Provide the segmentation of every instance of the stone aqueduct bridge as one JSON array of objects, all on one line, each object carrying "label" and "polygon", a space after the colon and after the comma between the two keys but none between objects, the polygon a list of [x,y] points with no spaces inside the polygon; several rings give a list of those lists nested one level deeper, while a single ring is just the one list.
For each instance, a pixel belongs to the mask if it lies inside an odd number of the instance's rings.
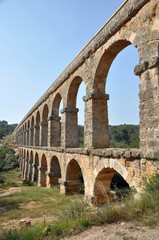
[{"label": "stone aqueduct bridge", "polygon": [[[75,192],[80,190],[79,172],[82,172],[83,176],[85,191],[85,197],[90,203],[97,204],[102,202],[106,195],[110,195],[110,184],[115,172],[118,172],[130,186],[134,186],[139,190],[142,185],[142,177],[145,176],[149,177],[159,170],[159,163],[155,158],[155,154],[159,149],[159,0],[127,0],[83,49],[50,87],[28,113],[17,127],[15,131],[17,145],[20,153],[20,167],[25,179],[37,181],[39,186],[48,186],[52,187],[59,184],[62,193]],[[105,92],[106,81],[107,75],[111,65],[117,54],[130,44],[134,45],[137,49],[139,54],[139,65],[136,66],[134,72],[140,79],[139,93],[140,103],[140,149],[110,149],[109,147],[107,102],[110,98]],[[78,110],[76,107],[76,99],[79,87],[82,81],[84,82],[86,94],[83,98],[85,106],[84,141],[84,148],[78,148]],[[62,100],[63,108],[59,117],[59,107]]]}]

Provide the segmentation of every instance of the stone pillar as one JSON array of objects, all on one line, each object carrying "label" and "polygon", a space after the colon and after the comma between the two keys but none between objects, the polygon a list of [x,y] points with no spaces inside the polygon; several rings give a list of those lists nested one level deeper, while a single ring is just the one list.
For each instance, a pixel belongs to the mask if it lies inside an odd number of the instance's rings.
[{"label": "stone pillar", "polygon": [[37,184],[40,188],[42,186],[41,183],[41,166],[39,166],[37,167],[38,171],[38,179]]},{"label": "stone pillar", "polygon": [[159,41],[153,41],[145,45],[140,49],[140,53],[141,57],[140,64],[136,66],[134,71],[136,75],[140,76],[141,81],[140,82],[139,96],[140,98],[140,147],[147,156],[152,155],[159,151]]},{"label": "stone pillar", "polygon": [[87,148],[102,148],[109,147],[109,136],[108,121],[108,117],[107,102],[109,99],[109,95],[95,93],[82,97],[85,102],[85,114],[84,135],[84,147]]},{"label": "stone pillar", "polygon": [[30,128],[29,137],[29,145],[32,146],[33,146],[33,142],[34,134],[34,127],[32,127]]},{"label": "stone pillar", "polygon": [[30,145],[29,144],[29,130],[26,130],[26,146]]},{"label": "stone pillar", "polygon": [[26,131],[24,131],[24,137],[23,135],[24,139],[24,147],[26,144]]},{"label": "stone pillar", "polygon": [[19,159],[20,171],[21,172],[22,172],[23,166],[23,158],[20,154]]},{"label": "stone pillar", "polygon": [[22,132],[22,145],[24,145],[24,132]]},{"label": "stone pillar", "polygon": [[28,146],[31,146],[31,128],[29,128],[28,133]]},{"label": "stone pillar", "polygon": [[39,176],[38,182],[38,186],[42,187],[46,187],[49,183],[49,179],[48,172],[45,170],[46,169],[41,166],[38,167],[39,171],[38,177]]},{"label": "stone pillar", "polygon": [[46,173],[46,187],[50,188],[51,187],[50,180],[50,172],[46,171],[45,175]]},{"label": "stone pillar", "polygon": [[78,109],[76,108],[65,108],[61,110],[62,117],[61,130],[61,146],[64,148],[74,148],[78,147],[78,121],[77,117]]},{"label": "stone pillar", "polygon": [[38,125],[39,126],[34,126],[34,131],[33,144],[35,146],[39,146],[40,140],[40,126]]},{"label": "stone pillar", "polygon": [[28,180],[28,166],[29,162],[28,159],[25,159],[25,166],[23,178],[24,180]]},{"label": "stone pillar", "polygon": [[81,184],[83,184],[79,181],[81,180],[65,180],[61,178],[59,178],[58,181],[60,185],[60,193],[65,194],[80,193]]},{"label": "stone pillar", "polygon": [[60,186],[60,193],[62,194],[66,194],[66,182],[63,178],[59,178],[58,181],[58,182]]},{"label": "stone pillar", "polygon": [[50,147],[54,147],[61,146],[61,122],[60,124],[61,117],[56,117],[50,116],[48,119],[48,146]]},{"label": "stone pillar", "polygon": [[32,166],[32,170],[31,181],[33,181],[34,183],[35,179],[35,164],[33,162],[32,164],[31,168]]},{"label": "stone pillar", "polygon": [[62,175],[57,174],[53,172],[49,172],[48,174],[49,178],[49,185],[50,187],[54,187],[59,185],[59,180],[61,176]]},{"label": "stone pillar", "polygon": [[21,169],[22,175],[24,178],[25,166],[25,157],[23,157],[22,160],[22,165]]},{"label": "stone pillar", "polygon": [[48,144],[48,123],[46,122],[41,122],[40,125],[40,146],[47,146]]},{"label": "stone pillar", "polygon": [[32,181],[33,170],[33,166],[32,161],[29,161],[28,166],[28,178],[26,178],[30,181]]}]

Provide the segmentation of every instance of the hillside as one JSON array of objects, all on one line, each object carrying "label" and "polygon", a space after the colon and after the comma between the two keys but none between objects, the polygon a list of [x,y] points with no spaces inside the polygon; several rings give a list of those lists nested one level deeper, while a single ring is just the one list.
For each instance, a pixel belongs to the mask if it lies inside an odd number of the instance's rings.
[{"label": "hillside", "polygon": [[11,134],[14,130],[16,128],[17,124],[8,124],[8,122],[4,120],[2,121],[0,121],[0,139],[1,139],[5,136]]}]

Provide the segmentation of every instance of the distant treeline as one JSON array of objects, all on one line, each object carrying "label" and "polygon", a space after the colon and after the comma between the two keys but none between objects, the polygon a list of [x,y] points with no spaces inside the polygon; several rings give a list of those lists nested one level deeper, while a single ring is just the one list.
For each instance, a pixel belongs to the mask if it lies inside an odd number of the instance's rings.
[{"label": "distant treeline", "polygon": [[18,125],[16,124],[8,124],[8,122],[4,120],[2,121],[0,121],[0,139],[7,135],[12,133],[16,127]]},{"label": "distant treeline", "polygon": [[139,125],[131,125],[123,124],[125,125],[109,126],[110,145],[110,147],[128,148],[138,148],[139,146]]},{"label": "distant treeline", "polygon": [[[138,148],[139,146],[139,125],[135,125],[125,124],[123,125],[111,126],[110,124],[109,129],[109,131],[110,147],[117,148]],[[79,143],[81,147],[83,146],[84,134],[84,128],[83,126],[79,126]]]}]

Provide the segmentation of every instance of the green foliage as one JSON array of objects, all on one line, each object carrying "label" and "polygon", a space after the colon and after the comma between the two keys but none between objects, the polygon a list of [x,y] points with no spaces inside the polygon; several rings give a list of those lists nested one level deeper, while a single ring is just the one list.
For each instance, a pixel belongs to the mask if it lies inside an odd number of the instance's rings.
[{"label": "green foliage", "polygon": [[3,185],[4,185],[5,181],[5,180],[4,176],[0,175],[0,186]]},{"label": "green foliage", "polygon": [[16,127],[18,125],[16,124],[8,124],[8,122],[4,120],[2,121],[0,121],[0,139],[7,135],[12,133]]},{"label": "green foliage", "polygon": [[36,184],[36,183],[29,180],[23,180],[22,185],[23,186],[35,186]]},{"label": "green foliage", "polygon": [[89,220],[87,219],[85,218],[87,217],[80,217],[78,221],[79,221],[79,223],[81,226],[86,228],[90,226]]},{"label": "green foliage", "polygon": [[17,157],[14,155],[14,151],[13,149],[6,145],[2,145],[0,148],[0,172],[5,171],[7,171],[18,168],[19,164]]},{"label": "green foliage", "polygon": [[42,226],[35,226],[33,227],[29,227],[19,231],[15,230],[5,231],[2,233],[0,233],[0,239],[3,240],[27,240],[36,239],[38,240],[42,234],[43,228]]},{"label": "green foliage", "polygon": [[79,139],[78,137],[79,142],[79,146],[82,148],[84,145],[84,127],[80,125],[78,127],[78,133]]},{"label": "green foliage", "polygon": [[[125,125],[111,126],[110,124],[109,129],[110,147],[119,148],[138,148],[139,146],[139,126],[137,125],[133,125],[123,124]],[[83,147],[84,143],[84,127],[82,126],[78,126],[79,139],[79,143],[80,147]]]},{"label": "green foliage", "polygon": [[[46,239],[48,240],[57,239],[77,233],[80,231],[93,225],[97,225],[105,223],[112,223],[122,221],[134,221],[140,224],[151,226],[151,227],[159,223],[159,191],[158,187],[159,179],[159,175],[155,175],[148,181],[144,192],[139,199],[134,199],[133,192],[130,193],[123,201],[110,203],[105,205],[100,208],[93,209],[91,208],[76,196],[70,197],[61,195],[55,191],[54,193],[51,189],[38,188],[32,187],[18,193],[14,193],[11,198],[0,199],[1,205],[8,209],[8,213],[13,207],[18,219],[20,214],[24,216],[24,209],[22,213],[22,208],[17,206],[26,206],[29,201],[36,201],[37,212],[40,216],[48,214],[46,212],[42,212],[42,209],[46,209],[46,200],[49,204],[48,211],[56,217],[54,221],[50,223],[47,223],[36,226],[18,230],[13,230],[0,234],[0,239],[7,240],[22,239],[27,240],[31,239],[38,240]],[[61,206],[61,212],[57,210],[57,206]],[[32,212],[36,211],[35,207]],[[12,219],[15,218],[12,214]],[[27,215],[29,210],[27,209]],[[65,200],[60,200],[62,198]],[[5,218],[6,220],[6,213]]]},{"label": "green foliage", "polygon": [[125,124],[123,125],[113,126],[109,126],[110,143],[110,147],[118,147],[122,148],[123,147],[138,148],[139,146],[139,126],[137,125],[129,125]]},{"label": "green foliage", "polygon": [[156,174],[153,176],[148,180],[146,184],[145,191],[147,191],[149,193],[159,193],[159,174]]}]

